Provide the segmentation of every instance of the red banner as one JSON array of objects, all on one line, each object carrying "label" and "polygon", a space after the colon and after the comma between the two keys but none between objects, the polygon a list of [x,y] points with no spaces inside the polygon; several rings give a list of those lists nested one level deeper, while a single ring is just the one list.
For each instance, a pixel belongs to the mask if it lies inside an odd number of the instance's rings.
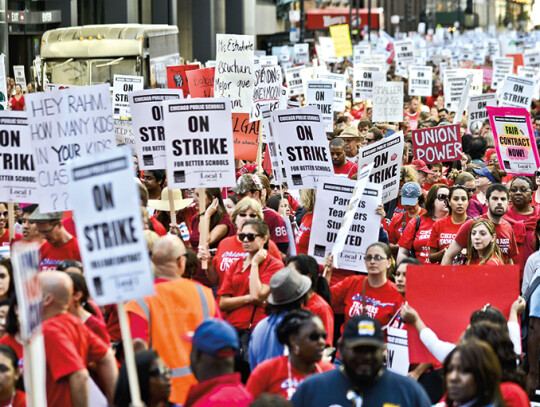
[{"label": "red banner", "polygon": [[461,159],[462,153],[462,149],[460,127],[459,123],[452,125],[420,129],[412,131],[412,136],[415,158],[424,160],[427,164],[448,161],[453,161]]},{"label": "red banner", "polygon": [[[425,324],[436,333],[439,339],[447,342],[458,343],[460,336],[469,324],[469,318],[473,311],[481,308],[488,304],[497,308],[507,317],[512,303],[519,297],[519,267],[515,265],[511,266],[407,266],[406,297],[408,304],[415,309]],[[435,362],[434,358],[423,345],[415,328],[407,324],[410,363]]]},{"label": "red banner", "polygon": [[251,161],[256,161],[258,144],[260,121],[249,123],[249,113],[233,113],[232,117],[235,158],[237,159]]},{"label": "red banner", "polygon": [[202,98],[213,97],[214,93],[214,85],[215,67],[200,69],[193,70],[186,72],[189,87],[189,91],[193,99],[194,98]]},{"label": "red banner", "polygon": [[182,89],[184,98],[186,98],[189,94],[188,79],[187,81],[186,71],[192,70],[199,69],[199,64],[194,64],[192,65],[167,66],[167,87],[171,89]]}]

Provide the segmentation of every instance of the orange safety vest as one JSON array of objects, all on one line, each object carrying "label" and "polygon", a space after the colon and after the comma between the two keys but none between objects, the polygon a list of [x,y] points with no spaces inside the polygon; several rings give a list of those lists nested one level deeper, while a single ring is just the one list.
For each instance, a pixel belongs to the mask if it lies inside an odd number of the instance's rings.
[{"label": "orange safety vest", "polygon": [[165,365],[171,368],[171,393],[169,402],[184,405],[190,387],[197,383],[190,366],[191,343],[181,338],[185,333],[194,331],[203,320],[216,317],[217,305],[211,289],[190,280],[182,278],[181,279],[160,283],[154,286],[156,294],[146,297],[142,300],[130,301],[125,307],[127,312],[131,312],[148,321],[149,347],[155,350],[162,359]]}]

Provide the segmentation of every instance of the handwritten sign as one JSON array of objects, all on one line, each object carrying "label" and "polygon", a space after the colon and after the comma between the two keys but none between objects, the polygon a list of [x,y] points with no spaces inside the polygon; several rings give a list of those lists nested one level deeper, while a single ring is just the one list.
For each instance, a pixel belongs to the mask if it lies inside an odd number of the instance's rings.
[{"label": "handwritten sign", "polygon": [[279,102],[281,94],[282,76],[282,70],[278,65],[270,66],[264,66],[258,65],[255,69],[254,83],[253,102],[251,111],[249,117],[251,121],[261,120],[261,106],[269,104],[271,111],[279,109]]},{"label": "handwritten sign", "polygon": [[[256,161],[259,136],[260,121],[249,122],[249,114],[243,113],[233,113],[232,116],[234,148],[234,155],[236,159],[251,161]],[[263,109],[269,107],[264,105]]]},{"label": "handwritten sign", "polygon": [[209,98],[213,97],[214,93],[214,87],[215,67],[192,70],[186,72],[189,87],[189,91],[192,98]]},{"label": "handwritten sign", "polygon": [[403,122],[403,82],[384,82],[382,83],[375,83],[373,89],[373,115],[372,117],[374,122]]},{"label": "handwritten sign", "polygon": [[343,24],[341,25],[334,25],[330,27],[330,32],[334,45],[335,57],[345,57],[353,55],[353,51],[351,43],[350,33],[348,24]]}]

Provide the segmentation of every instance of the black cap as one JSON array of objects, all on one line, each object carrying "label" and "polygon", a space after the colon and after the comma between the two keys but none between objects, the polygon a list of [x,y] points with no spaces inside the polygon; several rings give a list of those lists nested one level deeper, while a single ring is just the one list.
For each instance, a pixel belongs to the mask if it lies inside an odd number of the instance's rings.
[{"label": "black cap", "polygon": [[343,341],[344,345],[350,348],[362,345],[384,346],[384,336],[379,322],[366,315],[361,315],[352,318],[346,323],[343,332]]}]

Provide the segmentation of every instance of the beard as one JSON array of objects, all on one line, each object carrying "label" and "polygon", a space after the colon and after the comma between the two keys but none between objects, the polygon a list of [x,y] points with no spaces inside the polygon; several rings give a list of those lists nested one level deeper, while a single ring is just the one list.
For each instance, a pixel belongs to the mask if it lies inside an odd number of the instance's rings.
[{"label": "beard", "polygon": [[354,385],[358,385],[362,386],[372,384],[380,375],[381,370],[383,366],[370,365],[368,369],[363,369],[362,371],[358,371],[352,366],[344,364],[344,369],[349,379]]}]

